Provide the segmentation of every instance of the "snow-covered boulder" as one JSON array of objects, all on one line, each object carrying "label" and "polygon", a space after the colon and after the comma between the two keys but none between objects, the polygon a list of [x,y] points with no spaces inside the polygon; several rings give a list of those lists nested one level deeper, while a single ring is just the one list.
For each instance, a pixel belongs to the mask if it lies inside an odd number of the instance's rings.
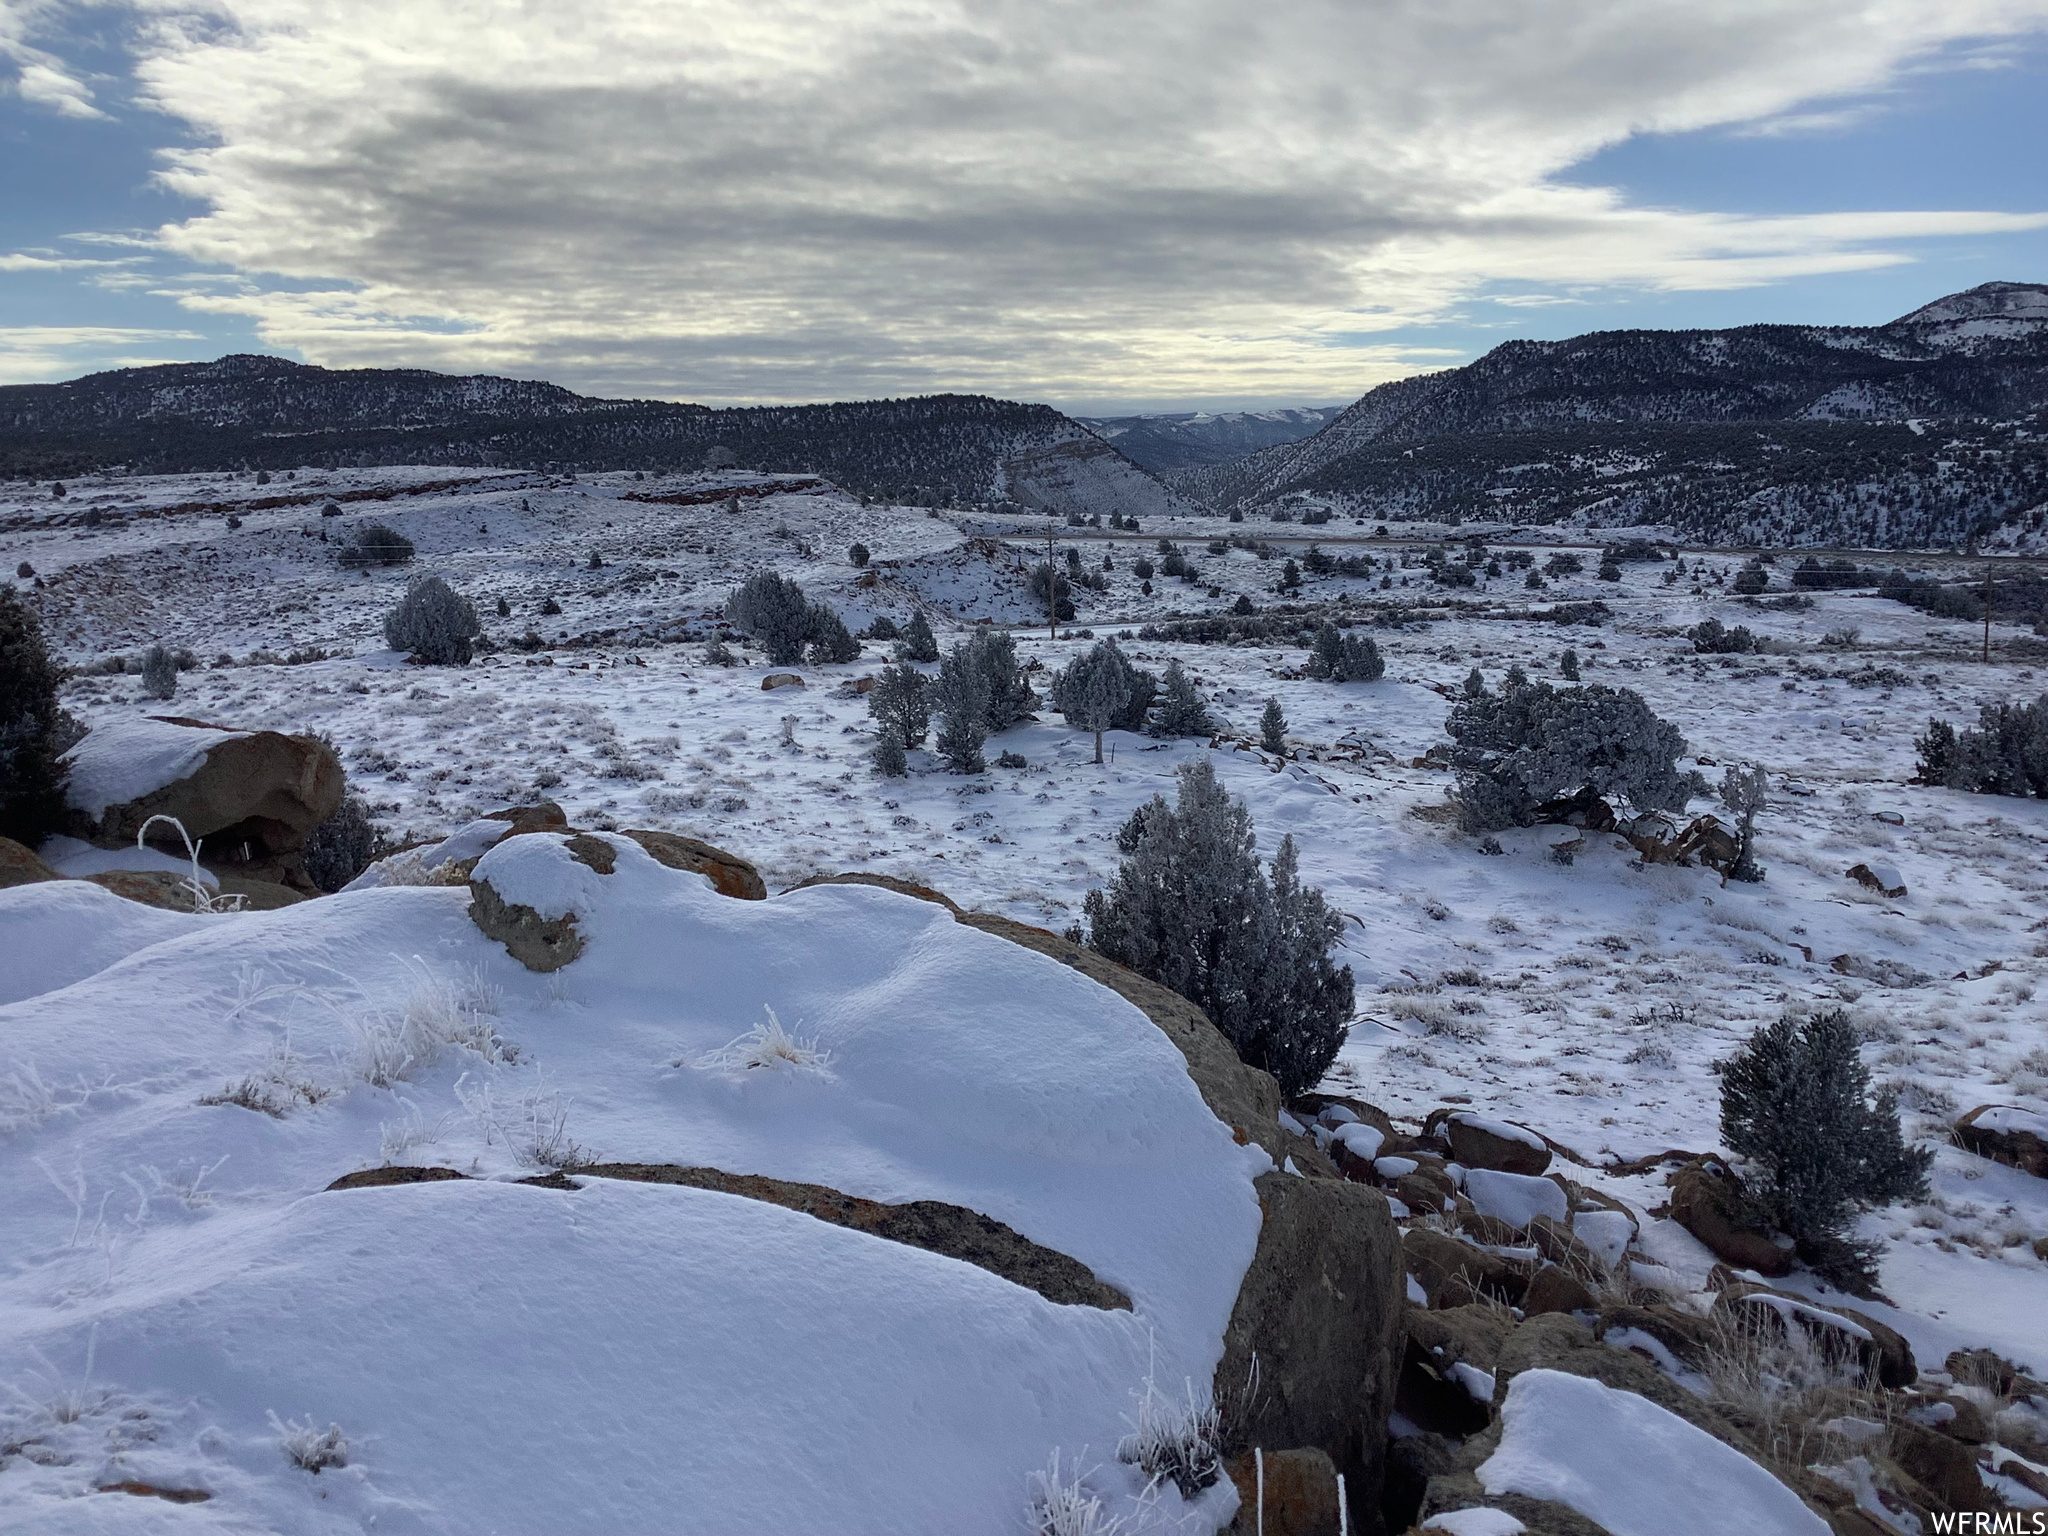
[{"label": "snow-covered boulder", "polygon": [[20,885],[61,879],[61,875],[28,847],[11,839],[0,837],[0,890]]},{"label": "snow-covered boulder", "polygon": [[1552,1154],[1542,1136],[1526,1127],[1466,1110],[1437,1110],[1425,1124],[1425,1134],[1441,1129],[1448,1138],[1455,1160],[1463,1166],[1529,1176],[1542,1175],[1549,1166]]},{"label": "snow-covered boulder", "polygon": [[1771,1232],[1753,1209],[1737,1176],[1717,1159],[1708,1158],[1689,1163],[1671,1177],[1670,1216],[1720,1258],[1734,1266],[1774,1277],[1790,1273],[1796,1255],[1791,1240]]},{"label": "snow-covered boulder", "polygon": [[1979,1105],[1960,1118],[1955,1127],[1956,1141],[1966,1150],[2019,1169],[2037,1177],[2048,1178],[2048,1115],[2009,1105]]},{"label": "snow-covered boulder", "polygon": [[[132,847],[152,815],[175,817],[193,839],[205,839],[204,860],[250,879],[282,884],[311,893],[299,856],[307,840],[340,803],[346,779],[333,749],[316,736],[230,729],[180,717],[146,716],[114,720],[95,727],[66,754],[68,803],[80,835],[103,848]],[[160,822],[150,835],[182,853],[174,832]]]}]

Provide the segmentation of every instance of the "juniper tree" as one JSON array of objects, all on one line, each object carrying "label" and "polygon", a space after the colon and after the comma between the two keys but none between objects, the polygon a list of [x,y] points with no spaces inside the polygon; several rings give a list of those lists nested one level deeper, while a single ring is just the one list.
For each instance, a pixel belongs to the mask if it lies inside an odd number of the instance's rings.
[{"label": "juniper tree", "polygon": [[1342,1044],[1354,1000],[1352,976],[1328,958],[1341,923],[1317,891],[1300,886],[1292,838],[1283,839],[1270,880],[1259,864],[1249,813],[1223,790],[1206,755],[1181,768],[1175,806],[1157,796],[1136,811],[1117,836],[1124,859],[1108,888],[1091,892],[1084,905],[1091,948],[1187,997],[1206,1010],[1246,1062],[1273,1073],[1288,1098],[1315,1087]]},{"label": "juniper tree", "polygon": [[1058,673],[1053,686],[1053,702],[1071,727],[1094,733],[1094,764],[1103,763],[1102,736],[1129,702],[1132,686],[1132,669],[1113,641],[1100,641]]},{"label": "juniper tree", "polygon": [[724,610],[727,621],[762,643],[771,665],[785,666],[798,663],[811,631],[811,606],[798,583],[771,572],[757,572],[729,597]]},{"label": "juniper tree", "polygon": [[1068,577],[1058,572],[1049,564],[1042,562],[1033,567],[1029,579],[1029,590],[1034,611],[1039,614],[1050,612],[1056,621],[1068,621],[1077,615],[1071,599],[1071,585]]},{"label": "juniper tree", "polygon": [[355,793],[347,792],[334,812],[315,828],[304,849],[303,862],[307,874],[318,889],[329,894],[339,891],[365,869],[376,856],[377,834],[364,801]]},{"label": "juniper tree", "polygon": [[373,521],[359,525],[338,553],[338,561],[348,569],[365,569],[372,566],[388,566],[404,564],[413,559],[415,552],[414,543],[385,524]]},{"label": "juniper tree", "polygon": [[983,710],[989,734],[1000,733],[1022,722],[1040,702],[1025,677],[1017,655],[1014,637],[1007,631],[980,629],[970,637],[967,647],[972,664],[980,670],[986,679],[987,702]]},{"label": "juniper tree", "polygon": [[1757,882],[1764,879],[1765,872],[1754,859],[1755,819],[1765,802],[1767,778],[1763,769],[1756,764],[1745,767],[1731,767],[1726,770],[1719,791],[1720,802],[1735,817],[1738,852],[1728,871],[1728,878],[1745,882]]},{"label": "juniper tree", "polygon": [[1914,742],[1919,755],[1918,783],[2024,798],[2030,795],[2048,798],[2048,694],[2030,703],[2001,702],[1981,706],[1978,726],[1958,730],[1946,721],[1930,720],[1927,732]]},{"label": "juniper tree", "polygon": [[1203,698],[1177,658],[1169,661],[1164,676],[1163,698],[1152,734],[1164,738],[1199,737],[1211,734],[1215,728]]},{"label": "juniper tree", "polygon": [[1560,676],[1569,682],[1577,683],[1582,679],[1575,649],[1568,648],[1563,651],[1559,661]]},{"label": "juniper tree", "polygon": [[859,660],[860,647],[834,609],[821,603],[812,602],[808,607],[806,632],[809,643],[808,652],[811,664],[844,663]]},{"label": "juniper tree", "polygon": [[466,665],[472,656],[474,640],[482,631],[471,602],[454,592],[442,578],[430,575],[414,580],[399,603],[383,620],[383,633],[392,649],[409,652],[420,661],[437,665]]},{"label": "juniper tree", "polygon": [[1264,750],[1277,755],[1284,754],[1287,724],[1277,697],[1269,697],[1260,721],[1261,745]]},{"label": "juniper tree", "polygon": [[988,677],[967,645],[957,643],[944,659],[934,689],[934,703],[944,721],[935,746],[956,773],[979,773],[985,768],[981,750],[988,734],[987,716],[989,705]]},{"label": "juniper tree", "polygon": [[1132,666],[1131,671],[1131,691],[1126,703],[1113,719],[1111,728],[1136,734],[1147,730],[1151,708],[1160,693],[1160,678],[1150,670]]},{"label": "juniper tree", "polygon": [[867,566],[871,557],[868,547],[856,541],[849,549],[849,559],[851,564],[858,568]]},{"label": "juniper tree", "polygon": [[1714,1066],[1721,1081],[1721,1135],[1730,1151],[1758,1166],[1767,1186],[1764,1198],[1776,1223],[1805,1246],[1835,1240],[1855,1208],[1924,1197],[1932,1150],[1909,1146],[1903,1138],[1893,1089],[1874,1089],[1858,1052],[1859,1040],[1845,1012],[1836,1010],[1799,1018],[1789,1013],[1757,1029],[1733,1057]]},{"label": "juniper tree", "polygon": [[886,615],[877,615],[864,633],[864,638],[879,640],[894,640],[900,638],[900,632],[893,619]]},{"label": "juniper tree", "polygon": [[146,697],[166,701],[175,695],[178,683],[176,662],[161,643],[151,646],[144,656],[141,670],[143,691]]},{"label": "juniper tree", "polygon": [[923,612],[917,610],[903,629],[902,659],[920,663],[937,662],[940,658],[940,651],[935,637]]},{"label": "juniper tree", "polygon": [[1319,626],[1315,635],[1306,669],[1309,676],[1338,682],[1377,681],[1384,675],[1385,665],[1376,643],[1368,636],[1341,633],[1333,622],[1326,619]]},{"label": "juniper tree", "polygon": [[931,710],[927,679],[911,665],[900,664],[883,667],[877,674],[875,684],[868,695],[868,707],[882,737],[894,739],[902,749],[922,747],[928,734]]},{"label": "juniper tree", "polygon": [[903,743],[895,732],[885,727],[878,733],[873,751],[873,758],[877,771],[885,777],[904,777],[908,771],[907,757]]},{"label": "juniper tree", "polygon": [[47,652],[38,614],[12,591],[0,587],[0,834],[33,847],[59,826],[64,814],[64,786],[69,773],[61,755],[82,731],[58,703],[60,669]]}]

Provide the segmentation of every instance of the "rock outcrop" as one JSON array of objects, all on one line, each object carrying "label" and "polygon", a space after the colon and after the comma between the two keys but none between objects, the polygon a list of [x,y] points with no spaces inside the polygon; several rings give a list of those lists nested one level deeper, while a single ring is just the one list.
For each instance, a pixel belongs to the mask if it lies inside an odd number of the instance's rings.
[{"label": "rock outcrop", "polygon": [[1776,1239],[1753,1209],[1737,1177],[1716,1159],[1706,1158],[1689,1164],[1671,1176],[1671,1217],[1726,1262],[1773,1278],[1790,1273],[1796,1256],[1792,1243]]},{"label": "rock outcrop", "polygon": [[2048,1178],[2048,1116],[2011,1106],[1981,1104],[1959,1119],[1953,1132],[1956,1143],[1970,1152],[2011,1166],[2036,1177]]},{"label": "rock outcrop", "polygon": [[25,845],[8,838],[0,837],[0,889],[26,884],[57,880],[63,878]]}]

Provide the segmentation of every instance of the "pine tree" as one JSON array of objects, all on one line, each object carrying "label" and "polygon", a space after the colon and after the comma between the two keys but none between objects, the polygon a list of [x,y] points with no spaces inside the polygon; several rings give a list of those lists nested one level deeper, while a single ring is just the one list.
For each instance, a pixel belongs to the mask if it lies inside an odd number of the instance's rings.
[{"label": "pine tree", "polygon": [[408,652],[422,662],[437,665],[467,665],[481,627],[471,603],[454,592],[441,577],[428,575],[414,580],[397,606],[383,619],[385,640],[394,649]]},{"label": "pine tree", "polygon": [[956,644],[942,661],[940,674],[934,689],[934,702],[944,721],[935,746],[956,773],[980,773],[985,767],[981,750],[988,734],[987,715],[989,704],[988,678],[967,644]]},{"label": "pine tree", "polygon": [[1215,728],[1203,698],[1177,658],[1169,661],[1164,675],[1164,696],[1152,734],[1164,738],[1200,737],[1210,735]]},{"label": "pine tree", "polygon": [[937,662],[940,658],[940,651],[935,637],[923,612],[917,610],[903,630],[903,657],[911,662],[926,663]]},{"label": "pine tree", "polygon": [[724,614],[731,624],[762,642],[771,665],[784,666],[798,663],[811,630],[811,606],[798,583],[771,572],[758,572],[728,598]]},{"label": "pine tree", "polygon": [[1149,670],[1132,666],[1131,671],[1131,691],[1126,704],[1113,719],[1111,728],[1137,734],[1145,731],[1152,706],[1159,694],[1159,677]]},{"label": "pine tree", "polygon": [[1053,699],[1069,726],[1094,733],[1094,764],[1103,763],[1102,737],[1128,703],[1132,686],[1131,667],[1112,641],[1100,641],[1062,670],[1054,682]]},{"label": "pine tree", "polygon": [[1014,637],[1007,631],[981,628],[969,638],[968,647],[973,665],[980,669],[986,681],[987,702],[984,717],[989,734],[996,734],[1014,727],[1031,714],[1039,702],[1025,677],[1017,655]]},{"label": "pine tree", "polygon": [[166,701],[175,695],[178,684],[176,664],[169,652],[160,643],[152,645],[145,654],[142,665],[142,687],[146,697]]},{"label": "pine tree", "polygon": [[58,703],[59,667],[49,658],[38,614],[11,591],[0,587],[0,834],[33,848],[60,825],[64,814],[64,787],[69,771],[61,756],[80,731]]},{"label": "pine tree", "polygon": [[812,665],[845,663],[859,660],[860,647],[834,609],[822,603],[812,602],[807,609],[807,634],[809,642],[809,659]]},{"label": "pine tree", "polygon": [[1308,676],[1317,679],[1334,679],[1343,661],[1343,649],[1341,637],[1334,623],[1326,619],[1317,628],[1305,668]]},{"label": "pine tree", "polygon": [[883,667],[877,675],[875,685],[868,695],[869,713],[876,720],[881,736],[894,738],[901,748],[922,748],[928,731],[931,711],[927,679],[911,665],[900,664]]},{"label": "pine tree", "polygon": [[1287,724],[1276,696],[1270,697],[1260,719],[1261,745],[1265,751],[1278,755],[1284,755]]}]

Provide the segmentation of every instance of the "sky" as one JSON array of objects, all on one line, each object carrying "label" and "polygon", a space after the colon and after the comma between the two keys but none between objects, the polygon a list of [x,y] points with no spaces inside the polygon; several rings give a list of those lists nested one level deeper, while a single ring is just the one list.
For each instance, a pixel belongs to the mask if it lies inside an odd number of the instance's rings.
[{"label": "sky", "polygon": [[408,366],[548,379],[585,393],[735,404],[968,391],[1049,402],[1079,414],[1341,403],[1390,378],[1467,361],[1502,341],[1622,327],[1880,323],[1976,282],[2048,279],[2048,0],[1294,0],[591,0],[555,7],[510,0],[0,0],[0,384],[64,379],[100,369],[259,350],[329,367]]}]

